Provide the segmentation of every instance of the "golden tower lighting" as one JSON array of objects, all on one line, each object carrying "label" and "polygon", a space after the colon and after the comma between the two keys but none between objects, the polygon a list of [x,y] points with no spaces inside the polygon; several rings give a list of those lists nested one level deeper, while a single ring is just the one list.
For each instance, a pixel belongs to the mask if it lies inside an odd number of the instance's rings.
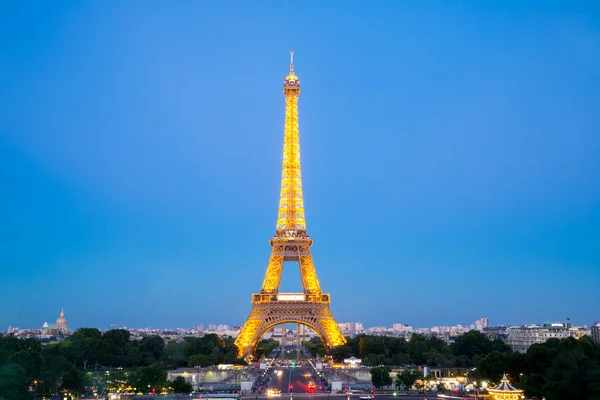
[{"label": "golden tower lighting", "polygon": [[[310,251],[313,241],[307,234],[306,227],[302,189],[298,119],[298,99],[300,92],[300,82],[294,71],[293,50],[290,54],[290,72],[285,78],[283,91],[286,99],[282,175],[278,216],[275,235],[269,240],[272,250],[267,269],[260,293],[252,295],[252,309],[249,316],[235,342],[239,357],[247,357],[251,355],[261,337],[268,331],[278,325],[286,323],[295,323],[308,326],[318,334],[326,346],[330,348],[341,345],[346,342],[330,310],[330,295],[322,293]],[[280,293],[279,291],[284,261],[297,261],[300,269],[303,293]]]}]

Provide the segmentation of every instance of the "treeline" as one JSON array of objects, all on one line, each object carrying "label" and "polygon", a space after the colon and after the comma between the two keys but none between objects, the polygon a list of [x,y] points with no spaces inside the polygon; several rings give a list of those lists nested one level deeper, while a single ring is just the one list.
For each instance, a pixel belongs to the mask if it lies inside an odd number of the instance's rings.
[{"label": "treeline", "polygon": [[198,338],[194,337],[187,337],[180,341],[170,341],[166,342],[159,336],[146,336],[138,340],[132,338],[129,332],[125,330],[112,330],[102,333],[97,329],[89,328],[83,328],[78,330],[70,337],[57,346],[62,354],[85,371],[91,367],[112,367],[133,368],[151,365],[160,362],[165,368],[176,368],[184,366],[199,366],[203,367],[223,363],[241,363],[243,360],[237,360],[234,341],[231,337],[224,339],[212,333]]},{"label": "treeline", "polygon": [[[501,353],[506,353],[512,350],[500,339],[490,340],[481,332],[473,330],[457,337],[454,343],[449,344],[434,336],[429,337],[419,334],[413,334],[409,340],[386,336],[380,336],[360,335],[353,338],[347,338],[347,344],[333,350],[331,354],[336,362],[340,362],[345,358],[355,356],[362,359],[362,363],[367,366],[386,365],[394,366],[409,365],[427,365],[433,367],[474,367],[482,357],[494,351]],[[324,356],[326,352],[322,342],[315,338],[305,344],[314,353]]]},{"label": "treeline", "polygon": [[[532,345],[526,353],[518,353],[500,347],[492,341],[485,342],[478,332],[470,332],[459,337],[454,344],[446,347],[455,358],[466,357],[474,363],[468,368],[463,369],[459,374],[466,375],[469,381],[477,383],[481,389],[483,380],[497,385],[505,372],[513,385],[524,390],[527,397],[550,400],[575,399],[582,400],[600,400],[600,345],[587,336],[580,339],[570,338],[560,339],[551,339],[544,343]],[[423,373],[416,369],[418,365],[437,366],[428,363],[412,362],[413,366],[397,374],[396,383],[399,387],[414,387],[418,389],[423,387]],[[378,388],[393,384],[390,375],[391,368],[388,364],[371,368],[372,382]],[[379,346],[380,338],[368,337],[361,342],[367,346],[365,351],[375,351],[381,347],[369,348],[369,343]],[[433,350],[424,345],[422,357],[411,357],[411,361],[424,361]],[[438,384],[437,388],[440,392],[448,388]],[[455,369],[444,372],[457,374],[459,372]],[[484,347],[491,351],[482,354]],[[376,355],[375,360],[381,353],[366,353]],[[419,347],[413,346],[413,351],[418,351]],[[422,343],[423,337],[416,340]],[[407,343],[411,350],[410,339]],[[435,356],[430,360],[438,360]],[[439,343],[433,338],[433,343]]]},{"label": "treeline", "polygon": [[81,393],[84,386],[84,376],[76,367],[74,363],[62,355],[56,346],[44,346],[36,339],[20,339],[9,336],[0,337],[0,398],[11,399],[30,399],[35,395],[39,398],[67,392]]},{"label": "treeline", "polygon": [[560,339],[550,339],[544,343],[532,345],[525,354],[492,352],[481,359],[477,365],[477,369],[473,373],[473,379],[486,380],[497,382],[501,379],[503,373],[507,373],[508,377],[515,386],[525,390],[525,394],[530,397],[545,398],[549,400],[574,399],[583,400],[600,400],[600,345],[587,336],[580,339],[570,338]]},{"label": "treeline", "polygon": [[[236,357],[236,348],[232,338],[224,339],[212,334],[197,338],[188,337],[180,341],[164,341],[160,336],[149,336],[138,339],[132,338],[129,332],[124,330],[111,330],[103,333],[94,328],[81,328],[63,342],[43,346],[40,341],[33,339],[20,339],[10,336],[0,336],[0,398],[17,399],[31,397],[30,391],[37,396],[49,396],[68,392],[81,394],[90,383],[91,375],[85,372],[101,369],[121,369],[136,370],[129,377],[133,387],[151,384],[167,386],[165,370],[185,366],[198,366],[202,367],[224,363],[245,363]],[[19,397],[21,392],[26,397]]]}]

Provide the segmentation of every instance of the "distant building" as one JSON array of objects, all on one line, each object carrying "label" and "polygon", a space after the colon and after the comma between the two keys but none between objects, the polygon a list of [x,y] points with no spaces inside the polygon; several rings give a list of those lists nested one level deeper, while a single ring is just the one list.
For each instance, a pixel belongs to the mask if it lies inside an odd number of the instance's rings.
[{"label": "distant building", "polygon": [[[483,333],[491,340],[500,339],[505,341],[508,337],[508,327],[506,326],[487,326],[489,327],[483,329]],[[518,327],[514,327],[512,328],[516,328]]]},{"label": "distant building", "polygon": [[386,333],[388,330],[389,329],[385,326],[375,326],[367,329],[367,332],[370,333]]},{"label": "distant building", "polygon": [[600,344],[600,322],[596,322],[591,328],[591,335],[593,339],[595,342]]},{"label": "distant building", "polygon": [[474,329],[478,331],[483,332],[485,328],[486,328],[489,326],[488,322],[488,318],[481,318],[477,320],[476,320],[474,324]]},{"label": "distant building", "polygon": [[60,314],[59,318],[58,318],[54,327],[58,332],[67,333],[68,329],[67,321],[64,314],[64,309],[62,309]]},{"label": "distant building", "polygon": [[338,323],[339,327],[343,334],[349,336],[353,336],[357,334],[362,333],[364,330],[362,323],[358,322],[346,322],[344,323]]},{"label": "distant building", "polygon": [[556,323],[554,324],[545,324],[542,326],[526,326],[510,330],[507,337],[506,342],[515,352],[525,353],[531,345],[536,344],[543,343],[552,338],[561,339],[576,335],[572,332],[567,324]]},{"label": "distant building", "polygon": [[409,325],[396,323],[392,325],[392,331],[398,333],[406,333],[411,332],[413,331],[413,327]]}]

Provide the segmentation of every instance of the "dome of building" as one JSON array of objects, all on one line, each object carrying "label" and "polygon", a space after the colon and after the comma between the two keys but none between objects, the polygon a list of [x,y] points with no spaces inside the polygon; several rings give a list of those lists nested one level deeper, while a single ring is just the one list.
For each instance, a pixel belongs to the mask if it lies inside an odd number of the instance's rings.
[{"label": "dome of building", "polygon": [[64,315],[64,309],[62,309],[59,317],[57,320],[55,325],[55,329],[63,333],[68,331],[68,328],[67,321]]}]

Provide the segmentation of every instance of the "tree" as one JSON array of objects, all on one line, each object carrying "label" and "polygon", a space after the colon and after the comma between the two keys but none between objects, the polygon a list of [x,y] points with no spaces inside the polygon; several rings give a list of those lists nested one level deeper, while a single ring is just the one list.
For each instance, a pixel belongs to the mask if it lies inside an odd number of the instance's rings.
[{"label": "tree", "polygon": [[[583,337],[577,340],[570,337],[561,340],[551,339],[544,343],[533,345],[529,348],[523,363],[523,377],[520,382],[527,396],[545,396],[547,400],[572,399],[585,400],[600,399],[600,387],[598,383],[600,376],[600,345],[596,343],[589,337]],[[512,376],[517,377],[514,372]]]},{"label": "tree", "polygon": [[406,365],[410,363],[410,355],[406,353],[397,353],[392,356],[392,365],[397,365],[395,366],[402,365]]},{"label": "tree", "polygon": [[195,367],[199,366],[201,367],[205,367],[209,365],[209,362],[208,357],[202,354],[195,354],[197,355],[192,355],[188,360],[188,366],[191,367]]},{"label": "tree", "polygon": [[[258,343],[256,348],[255,355],[256,359],[260,359],[263,354],[267,358],[273,350],[279,345],[278,341],[271,339],[265,339],[267,340],[262,340]],[[309,341],[304,343],[310,351],[314,352],[316,345],[317,347],[317,342]],[[324,347],[321,341],[317,339],[319,344],[321,344],[321,347]]]},{"label": "tree", "polygon": [[69,338],[60,344],[59,350],[63,356],[77,365],[82,366],[84,370],[88,368],[88,365],[99,363],[101,358],[107,353],[104,341],[102,339],[102,334],[98,329],[92,328],[80,328]]},{"label": "tree", "polygon": [[15,400],[28,400],[33,397],[29,391],[29,379],[27,378],[26,371],[23,367],[15,364],[8,364],[0,367],[0,398]]},{"label": "tree", "polygon": [[166,342],[161,359],[171,368],[177,368],[186,365],[186,360],[184,344],[185,343],[173,341]]},{"label": "tree", "polygon": [[141,352],[147,352],[152,354],[156,360],[160,360],[163,353],[165,347],[165,343],[163,338],[159,336],[148,336],[141,339],[139,343],[139,347]]},{"label": "tree", "polygon": [[[74,376],[77,372],[73,363],[68,360],[64,357],[59,355],[53,355],[49,354],[44,359],[44,363],[42,376],[40,378],[41,383],[38,388],[42,395],[54,395],[63,390],[70,390],[72,385],[76,380]],[[67,387],[64,386],[65,381],[65,377],[67,377]]]},{"label": "tree", "polygon": [[237,356],[235,352],[231,351],[230,351],[226,353],[223,358],[223,363],[226,364],[233,364],[236,362]]},{"label": "tree", "polygon": [[193,388],[191,384],[192,383],[187,382],[184,377],[180,376],[179,376],[174,380],[172,381],[170,385],[175,393],[183,393],[188,394],[192,392]]},{"label": "tree", "polygon": [[13,353],[9,358],[10,362],[21,366],[24,368],[27,376],[33,379],[39,379],[42,371],[42,366],[43,362],[41,354],[38,350],[30,348],[26,348]]},{"label": "tree", "polygon": [[422,355],[425,357],[425,361],[427,365],[437,367],[444,367],[451,366],[454,360],[451,359],[451,356],[443,353],[441,353],[437,350],[432,349]]},{"label": "tree", "polygon": [[391,385],[393,381],[390,375],[391,371],[391,367],[387,366],[377,366],[379,367],[374,367],[370,369],[371,376],[371,380],[373,384],[376,388],[380,389],[384,386]]},{"label": "tree", "polygon": [[412,363],[416,365],[421,365],[426,363],[426,358],[425,354],[430,348],[430,344],[428,340],[424,335],[418,334],[413,334],[409,342],[409,349]]},{"label": "tree", "polygon": [[223,354],[219,348],[220,347],[214,347],[208,357],[209,362],[213,365],[220,364],[223,360],[224,355]]},{"label": "tree", "polygon": [[506,353],[501,353],[497,351],[493,351],[482,358],[477,365],[477,371],[481,378],[495,382],[499,382],[505,372],[506,373],[510,368],[510,356]]},{"label": "tree", "polygon": [[103,359],[104,364],[110,366],[122,366],[124,363],[127,355],[125,354],[127,345],[130,341],[130,332],[123,329],[114,329],[108,331],[103,334],[102,339],[103,344],[106,350]]},{"label": "tree", "polygon": [[421,373],[417,370],[411,369],[407,369],[397,374],[396,382],[396,386],[399,388],[402,386],[409,390],[414,386],[416,381],[421,378]]},{"label": "tree", "polygon": [[[140,350],[140,349],[135,343],[131,342],[126,345],[123,358],[123,362],[124,366],[133,367],[137,367],[141,366],[144,361],[144,356]],[[150,354],[149,352],[144,354]],[[152,362],[149,363],[152,364]]]},{"label": "tree", "polygon": [[[476,363],[475,356],[481,356],[490,352],[493,344],[483,333],[475,330],[470,331],[457,337],[453,345],[453,351],[456,356],[466,356],[470,361],[471,366]],[[508,346],[501,346],[495,345],[498,349],[503,350],[501,349],[509,350]]]},{"label": "tree", "polygon": [[138,368],[130,377],[129,382],[132,387],[143,388],[157,388],[165,386],[167,382],[167,372],[163,370],[155,364],[152,365]]},{"label": "tree", "polygon": [[82,374],[73,366],[71,369],[62,375],[61,386],[61,390],[79,394],[84,390],[84,382]]}]

